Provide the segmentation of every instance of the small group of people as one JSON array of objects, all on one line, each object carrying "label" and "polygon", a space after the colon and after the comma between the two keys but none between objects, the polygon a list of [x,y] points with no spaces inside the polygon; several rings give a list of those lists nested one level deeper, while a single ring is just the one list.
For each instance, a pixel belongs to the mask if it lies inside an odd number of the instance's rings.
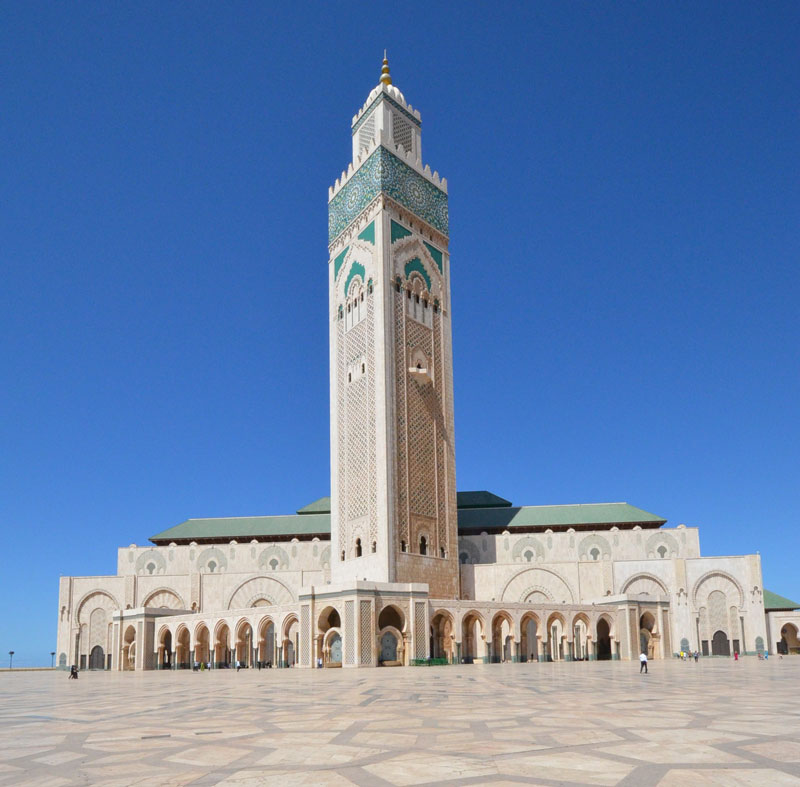
[{"label": "small group of people", "polygon": [[680,651],[680,658],[684,661],[693,659],[696,663],[699,659],[699,651],[693,651],[695,652],[687,651]]},{"label": "small group of people", "polygon": [[[203,671],[211,669],[211,664],[207,662],[194,661],[193,666],[193,671]],[[273,666],[271,661],[256,661],[256,669],[269,669]],[[235,667],[237,672],[247,666],[240,660],[236,660]],[[227,669],[232,665],[225,663],[218,668]]]}]

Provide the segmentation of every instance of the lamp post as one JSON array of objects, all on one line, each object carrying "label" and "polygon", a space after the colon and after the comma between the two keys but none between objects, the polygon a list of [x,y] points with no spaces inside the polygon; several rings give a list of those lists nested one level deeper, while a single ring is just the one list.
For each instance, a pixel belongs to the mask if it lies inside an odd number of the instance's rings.
[{"label": "lamp post", "polygon": [[10,659],[9,664],[9,669],[11,669],[13,661],[13,656],[15,652],[13,651],[9,651],[9,655]]},{"label": "lamp post", "polygon": [[51,668],[55,667],[54,666],[54,660],[55,652],[52,652],[50,653],[51,657]]}]

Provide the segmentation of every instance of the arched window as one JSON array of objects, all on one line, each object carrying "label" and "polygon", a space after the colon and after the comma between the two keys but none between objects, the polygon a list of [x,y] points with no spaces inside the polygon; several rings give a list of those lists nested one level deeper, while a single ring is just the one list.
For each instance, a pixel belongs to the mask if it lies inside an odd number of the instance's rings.
[{"label": "arched window", "polygon": [[371,551],[372,553],[376,553],[377,549],[377,545],[376,541],[373,541],[371,547]]},{"label": "arched window", "polygon": [[427,540],[425,536],[420,537],[419,551],[420,555],[427,555]]},{"label": "arched window", "polygon": [[667,548],[663,545],[662,545],[658,547],[657,552],[661,558],[665,558],[667,553]]},{"label": "arched window", "polygon": [[346,555],[344,549],[341,554],[341,558],[342,562],[344,562],[346,558]]},{"label": "arched window", "polygon": [[208,562],[208,568],[210,573],[212,573],[216,570],[217,565],[215,561],[212,560]]},{"label": "arched window", "polygon": [[533,554],[531,550],[526,550],[524,554],[524,556],[527,562],[532,562]]},{"label": "arched window", "polygon": [[362,550],[361,539],[357,537],[355,544],[355,556],[357,557],[361,557],[362,555]]},{"label": "arched window", "polygon": [[270,561],[269,565],[273,571],[277,569],[279,564],[279,561],[275,558],[274,558]]},{"label": "arched window", "polygon": [[444,547],[440,547],[440,556],[441,558],[445,558],[446,557],[446,553]]},{"label": "arched window", "polygon": [[406,552],[406,543],[403,539],[403,541],[401,541],[401,550],[402,552]]},{"label": "arched window", "polygon": [[147,567],[148,574],[152,575],[154,572],[156,567],[154,563],[150,562],[152,563],[148,563],[146,569]]},{"label": "arched window", "polygon": [[467,564],[469,560],[469,555],[465,552],[461,552],[459,556],[460,561],[462,565],[463,565]]},{"label": "arched window", "polygon": [[599,559],[600,555],[600,551],[597,547],[593,547],[590,551],[590,555],[592,559],[592,560],[596,561]]}]

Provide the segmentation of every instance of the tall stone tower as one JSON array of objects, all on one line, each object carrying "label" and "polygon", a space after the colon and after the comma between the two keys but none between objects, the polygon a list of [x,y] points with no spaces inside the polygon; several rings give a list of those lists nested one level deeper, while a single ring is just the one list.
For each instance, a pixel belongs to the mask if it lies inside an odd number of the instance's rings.
[{"label": "tall stone tower", "polygon": [[447,184],[421,160],[421,117],[393,84],[385,57],[380,80],[352,121],[352,162],[329,191],[329,278],[332,508],[331,513],[331,571],[334,584],[363,580],[387,583],[427,582],[432,597],[451,598],[459,596],[459,577],[454,442],[451,316]]}]

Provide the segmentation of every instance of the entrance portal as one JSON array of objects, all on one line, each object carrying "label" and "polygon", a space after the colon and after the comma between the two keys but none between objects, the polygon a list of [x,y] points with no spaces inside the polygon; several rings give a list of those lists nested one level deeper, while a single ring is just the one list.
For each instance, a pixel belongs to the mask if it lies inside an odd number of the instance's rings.
[{"label": "entrance portal", "polygon": [[105,667],[105,662],[103,648],[98,645],[93,647],[90,653],[89,662],[89,670],[103,670]]},{"label": "entrance portal", "polygon": [[341,665],[342,659],[342,642],[341,637],[338,633],[334,633],[330,639],[330,664],[337,664]]},{"label": "entrance portal", "polygon": [[381,645],[381,654],[380,659],[384,662],[392,662],[397,661],[397,641],[395,637],[391,632],[387,631],[382,635],[380,643]]},{"label": "entrance portal", "polygon": [[605,618],[600,618],[597,624],[596,657],[599,660],[610,660],[612,655],[611,650],[610,628],[608,622]]},{"label": "entrance portal", "polygon": [[727,636],[725,632],[721,630],[719,630],[713,634],[711,646],[712,650],[711,655],[730,656],[730,644]]}]

